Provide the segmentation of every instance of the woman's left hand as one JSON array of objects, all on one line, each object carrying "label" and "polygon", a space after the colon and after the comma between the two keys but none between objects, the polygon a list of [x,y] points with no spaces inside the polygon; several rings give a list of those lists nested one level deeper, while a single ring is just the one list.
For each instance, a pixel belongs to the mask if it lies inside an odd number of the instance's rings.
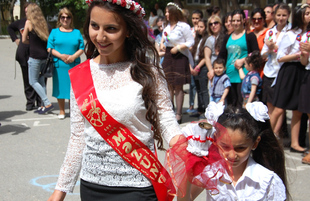
[{"label": "woman's left hand", "polygon": [[178,50],[176,46],[174,47],[170,50],[171,54],[177,54],[178,52]]},{"label": "woman's left hand", "polygon": [[235,65],[235,68],[239,70],[241,67],[242,69],[243,64],[244,64],[242,59],[237,59],[235,62],[234,67]]},{"label": "woman's left hand", "polygon": [[74,62],[75,58],[71,55],[69,56],[68,57],[66,61],[66,63],[70,63]]}]

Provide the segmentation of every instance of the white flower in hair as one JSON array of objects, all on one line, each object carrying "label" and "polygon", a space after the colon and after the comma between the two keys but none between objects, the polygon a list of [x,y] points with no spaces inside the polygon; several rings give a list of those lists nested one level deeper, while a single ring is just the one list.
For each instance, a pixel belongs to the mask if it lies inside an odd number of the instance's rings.
[{"label": "white flower in hair", "polygon": [[224,111],[224,107],[225,107],[222,102],[216,103],[212,101],[212,103],[211,101],[206,109],[205,113],[205,117],[206,117],[208,122],[212,125],[216,122],[217,122],[218,119],[220,115],[222,115]]},{"label": "white flower in hair", "polygon": [[248,103],[246,104],[246,108],[247,110],[256,121],[265,122],[265,120],[271,119],[270,118],[268,114],[268,110],[267,106],[262,103],[263,102],[255,101],[257,102]]}]

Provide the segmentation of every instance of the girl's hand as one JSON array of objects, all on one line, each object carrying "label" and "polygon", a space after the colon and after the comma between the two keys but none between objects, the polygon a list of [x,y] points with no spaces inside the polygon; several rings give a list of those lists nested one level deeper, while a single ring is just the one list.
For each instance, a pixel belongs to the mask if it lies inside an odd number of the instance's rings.
[{"label": "girl's hand", "polygon": [[275,48],[275,42],[274,44],[273,39],[269,40],[266,40],[265,43],[270,51],[273,51]]},{"label": "girl's hand", "polygon": [[197,76],[199,72],[194,69],[190,68],[190,71],[191,75],[196,76]]},{"label": "girl's hand", "polygon": [[239,70],[241,67],[242,69],[242,67],[244,63],[242,59],[237,59],[235,62],[234,67],[235,65],[235,68]]},{"label": "girl's hand", "polygon": [[300,49],[301,51],[305,51],[310,52],[310,43],[308,42],[300,42]]},{"label": "girl's hand", "polygon": [[207,73],[207,76],[209,80],[212,80],[214,76],[214,70],[213,69]]},{"label": "girl's hand", "polygon": [[172,48],[170,52],[172,53],[170,54],[177,54],[178,52],[178,50],[176,46]]},{"label": "girl's hand", "polygon": [[66,195],[66,193],[58,190],[54,190],[53,194],[49,197],[48,201],[63,201]]}]

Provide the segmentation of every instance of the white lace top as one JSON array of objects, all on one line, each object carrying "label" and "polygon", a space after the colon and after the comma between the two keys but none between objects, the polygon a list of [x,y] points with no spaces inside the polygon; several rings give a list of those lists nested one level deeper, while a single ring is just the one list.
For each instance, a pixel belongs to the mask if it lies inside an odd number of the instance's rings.
[{"label": "white lace top", "polygon": [[[56,189],[65,192],[72,192],[79,175],[84,180],[92,183],[110,186],[137,187],[146,187],[151,185],[151,182],[141,173],[126,162],[110,147],[90,124],[81,114],[73,93],[71,90],[71,135],[67,151],[59,176]],[[132,80],[130,73],[131,62],[116,63],[107,65],[96,63],[90,59],[90,67],[95,89],[99,100],[102,105],[113,118],[124,125],[142,142],[154,153],[154,146],[153,133],[151,129],[151,124],[145,119],[146,110],[142,96],[142,86],[138,83]],[[176,135],[181,133],[179,126],[176,121],[169,95],[166,82],[158,77],[156,86],[158,98],[156,103],[159,111],[160,130],[164,139],[168,142]]]},{"label": "white lace top", "polygon": [[215,200],[218,201],[236,201],[234,200],[243,201],[278,201],[282,201],[286,200],[286,190],[284,185],[282,181],[278,175],[272,171],[255,162],[250,156],[248,160],[247,166],[243,174],[239,179],[236,184],[236,185],[219,182],[219,184],[217,187],[219,191],[219,194],[211,195],[207,192],[207,201]]}]

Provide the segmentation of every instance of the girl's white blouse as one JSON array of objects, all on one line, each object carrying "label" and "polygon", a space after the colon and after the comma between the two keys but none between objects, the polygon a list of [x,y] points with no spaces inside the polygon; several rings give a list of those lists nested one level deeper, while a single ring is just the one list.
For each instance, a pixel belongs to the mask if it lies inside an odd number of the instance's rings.
[{"label": "girl's white blouse", "polygon": [[[299,42],[297,39],[298,34],[302,35],[302,30],[300,29],[296,30],[291,30],[287,32],[286,32],[281,41],[279,44],[277,58],[278,59],[282,58],[283,56],[295,54],[299,52],[300,52],[299,47],[300,40]],[[305,38],[303,37],[302,36],[301,41],[305,41]],[[297,62],[299,61],[297,60],[293,60]]]},{"label": "girl's white blouse", "polygon": [[220,194],[211,195],[207,191],[207,200],[226,201],[262,201],[282,201],[286,200],[286,190],[284,185],[282,181],[278,175],[259,164],[254,161],[250,156],[248,160],[247,166],[243,174],[239,179],[235,186],[232,184],[227,184],[219,182],[218,189]]},{"label": "girl's white blouse", "polygon": [[[151,182],[140,172],[122,159],[103,139],[91,125],[82,115],[79,109],[72,90],[71,91],[71,134],[65,158],[61,168],[57,184],[55,189],[65,192],[72,192],[79,175],[84,180],[97,184],[109,186],[136,187],[146,187],[151,185]],[[99,101],[109,114],[116,120],[124,125],[142,142],[154,153],[154,142],[152,128],[151,124],[145,119],[146,110],[142,96],[142,86],[133,80],[130,73],[131,63],[125,62],[106,65],[96,63],[90,59],[90,67],[95,89]],[[158,76],[156,72],[156,83],[157,99],[156,104],[158,108],[160,126],[160,130],[164,139],[168,142],[176,135],[182,133],[176,120],[174,112],[172,110],[172,104],[170,99],[166,81]]]},{"label": "girl's white blouse", "polygon": [[[265,76],[269,78],[274,78],[276,77],[281,66],[277,60],[277,53],[273,52],[268,55],[268,59],[266,63],[265,64],[263,71]],[[286,32],[291,28],[291,24],[287,24],[281,31],[278,37],[279,38],[276,38],[277,32],[278,34],[277,26],[274,26],[272,29],[268,30],[265,36],[265,41],[271,39],[275,42],[276,42],[276,44],[279,48],[279,44]],[[261,52],[262,55],[268,52],[268,47],[265,43],[264,45]],[[270,31],[272,34],[271,38],[270,36]]]}]

